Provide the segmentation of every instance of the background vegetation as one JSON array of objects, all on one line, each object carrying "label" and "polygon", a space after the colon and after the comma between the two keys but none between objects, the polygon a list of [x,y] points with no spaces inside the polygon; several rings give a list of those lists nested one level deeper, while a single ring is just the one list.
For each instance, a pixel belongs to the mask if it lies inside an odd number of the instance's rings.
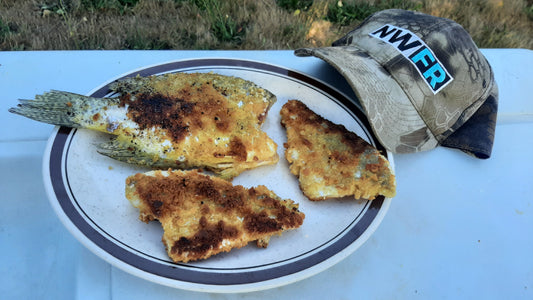
[{"label": "background vegetation", "polygon": [[419,11],[438,16],[453,19],[467,29],[480,48],[533,48],[533,0],[474,0],[470,1],[438,0],[376,0],[372,1],[344,0],[187,0],[0,0],[0,50],[57,50],[90,49],[294,49],[299,47],[328,45],[352,29],[373,12],[389,8],[400,8]]}]

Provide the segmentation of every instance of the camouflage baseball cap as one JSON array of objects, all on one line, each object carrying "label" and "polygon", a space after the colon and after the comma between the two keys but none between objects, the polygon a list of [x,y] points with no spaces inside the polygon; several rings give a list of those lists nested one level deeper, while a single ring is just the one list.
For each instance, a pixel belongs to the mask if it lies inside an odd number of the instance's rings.
[{"label": "camouflage baseball cap", "polygon": [[349,82],[365,111],[373,130],[382,144],[389,150],[396,153],[404,153],[428,150],[440,145],[459,149],[479,158],[490,158],[494,137],[497,109],[498,90],[492,69],[467,32],[458,24],[451,20],[405,10],[392,9],[378,12],[372,15],[352,31],[329,47],[296,49],[295,54],[299,56],[316,56],[334,66]]}]

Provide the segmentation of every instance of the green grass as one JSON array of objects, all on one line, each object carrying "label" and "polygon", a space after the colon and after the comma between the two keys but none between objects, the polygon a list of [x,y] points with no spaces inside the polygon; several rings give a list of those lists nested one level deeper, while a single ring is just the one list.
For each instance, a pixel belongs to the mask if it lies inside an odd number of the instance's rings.
[{"label": "green grass", "polygon": [[373,3],[366,2],[344,1],[338,1],[337,3],[333,3],[328,6],[328,11],[325,19],[331,22],[344,26],[349,25],[355,21],[361,21],[378,11],[390,8],[396,8],[410,10],[419,10],[421,7],[421,3],[411,2],[413,1],[393,0],[380,0]]},{"label": "green grass", "polygon": [[161,40],[157,38],[147,38],[142,32],[136,31],[126,37],[124,43],[123,48],[131,50],[165,50],[172,49],[171,43],[165,40]]},{"label": "green grass", "polygon": [[375,12],[380,10],[375,6],[367,3],[355,4],[343,4],[341,5],[337,4],[343,2],[337,2],[339,3],[330,4],[328,8],[328,12],[325,19],[331,22],[344,26],[348,25],[353,22],[357,20],[362,20]]},{"label": "green grass", "polygon": [[312,5],[314,1],[312,0],[276,0],[276,4],[280,7],[291,12],[297,11],[307,11]]},{"label": "green grass", "polygon": [[135,7],[140,0],[80,0],[80,9],[90,11],[116,10],[122,14],[128,9]]},{"label": "green grass", "polygon": [[530,21],[533,21],[533,1],[528,1],[528,5],[524,8],[524,13],[526,14]]},{"label": "green grass", "polygon": [[238,22],[230,15],[223,12],[221,1],[215,0],[193,0],[192,2],[202,11],[204,12],[204,16],[211,22],[211,31],[218,41],[223,42],[232,42],[236,44],[242,43],[246,30],[244,22]]},{"label": "green grass", "polygon": [[480,48],[533,48],[533,0],[477,0],[467,1],[445,0],[284,0],[59,0],[1,0],[0,5],[0,50],[37,50],[124,49],[290,49],[328,45],[351,30],[372,13],[389,8],[409,9],[455,20],[467,30]]},{"label": "green grass", "polygon": [[3,43],[6,38],[11,32],[11,31],[8,25],[3,22],[1,18],[0,21],[0,43]]}]

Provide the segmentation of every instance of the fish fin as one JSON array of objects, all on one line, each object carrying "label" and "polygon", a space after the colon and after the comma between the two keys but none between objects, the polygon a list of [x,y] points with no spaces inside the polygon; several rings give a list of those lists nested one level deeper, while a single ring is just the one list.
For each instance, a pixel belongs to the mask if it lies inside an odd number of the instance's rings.
[{"label": "fish fin", "polygon": [[34,120],[50,124],[77,128],[82,127],[81,123],[84,113],[89,110],[96,111],[100,109],[114,100],[110,98],[95,98],[68,92],[52,90],[41,95],[36,95],[34,100],[30,100],[20,99],[18,105],[9,109],[9,112],[21,115]]},{"label": "fish fin", "polygon": [[108,142],[96,144],[97,152],[101,154],[126,163],[155,168],[163,168],[176,167],[176,165],[173,161],[162,158],[155,154],[151,154],[138,148],[133,144],[120,141],[116,139],[114,139]]},{"label": "fish fin", "polygon": [[236,170],[238,169],[231,167],[227,167],[229,168],[220,169],[212,168],[207,168],[221,178],[231,181],[231,180],[242,172],[242,170]]}]

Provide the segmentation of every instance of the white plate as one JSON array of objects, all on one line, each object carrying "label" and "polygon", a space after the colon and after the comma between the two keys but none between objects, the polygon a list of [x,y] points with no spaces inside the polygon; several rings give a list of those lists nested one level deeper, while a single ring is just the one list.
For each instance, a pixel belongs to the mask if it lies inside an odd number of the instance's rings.
[{"label": "white plate", "polygon": [[[281,197],[295,200],[306,217],[301,227],[272,238],[267,249],[261,249],[252,245],[214,256],[206,260],[184,264],[172,262],[167,256],[161,239],[162,229],[158,222],[144,223],[138,219],[138,210],[131,206],[124,194],[126,177],[146,169],[122,163],[96,153],[94,144],[110,139],[108,135],[85,130],[57,127],[49,140],[44,158],[43,175],[50,202],[61,220],[71,233],[89,249],[112,265],[145,279],[165,285],[189,290],[215,292],[241,292],[265,289],[287,284],[309,277],[337,263],[360,247],[375,230],[383,218],[390,204],[390,199],[381,197],[371,201],[358,201],[348,198],[313,203],[306,199],[299,189],[297,178],[290,173],[284,155],[285,132],[280,123],[279,110],[288,99],[299,99],[312,109],[333,122],[342,124],[377,147],[387,156],[393,166],[392,156],[377,143],[360,108],[351,100],[325,83],[298,72],[260,62],[234,59],[197,59],[167,63],[141,69],[119,77],[142,76],[172,72],[213,72],[241,77],[250,80],[274,93],[278,99],[270,111],[262,128],[278,143],[279,163],[244,172],[233,180],[233,184],[240,184],[246,187],[265,185]],[[108,86],[111,81],[95,89],[91,96],[99,97],[111,95]]]}]

